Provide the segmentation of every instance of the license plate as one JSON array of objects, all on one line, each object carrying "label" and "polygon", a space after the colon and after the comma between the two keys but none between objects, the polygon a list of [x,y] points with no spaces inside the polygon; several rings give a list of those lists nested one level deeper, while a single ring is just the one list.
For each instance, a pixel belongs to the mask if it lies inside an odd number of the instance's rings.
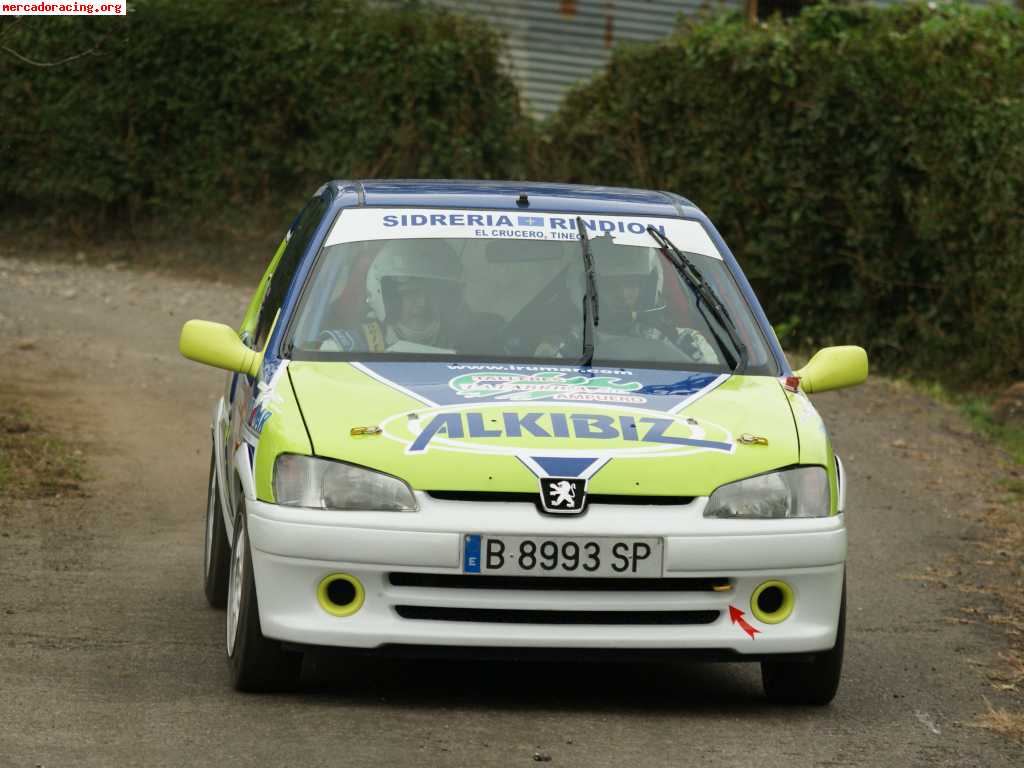
[{"label": "license plate", "polygon": [[662,538],[650,538],[491,536],[471,534],[464,536],[463,572],[469,574],[636,578],[657,578],[662,576]]}]

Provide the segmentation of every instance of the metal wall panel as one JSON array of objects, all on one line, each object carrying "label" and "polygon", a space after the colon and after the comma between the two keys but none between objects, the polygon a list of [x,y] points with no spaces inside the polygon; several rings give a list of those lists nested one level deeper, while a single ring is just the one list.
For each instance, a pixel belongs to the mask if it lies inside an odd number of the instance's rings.
[{"label": "metal wall panel", "polygon": [[504,34],[506,41],[505,59],[510,71],[520,88],[527,110],[539,117],[547,116],[556,110],[567,90],[576,83],[587,79],[606,64],[615,44],[652,41],[666,36],[673,28],[679,14],[709,13],[721,9],[742,7],[744,0],[431,0],[433,4],[484,17]]}]

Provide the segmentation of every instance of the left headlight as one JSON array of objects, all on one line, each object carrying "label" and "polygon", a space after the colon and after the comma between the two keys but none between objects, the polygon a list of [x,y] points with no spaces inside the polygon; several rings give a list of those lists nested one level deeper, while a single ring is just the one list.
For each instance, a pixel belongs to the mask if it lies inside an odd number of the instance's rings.
[{"label": "left headlight", "polygon": [[827,473],[822,466],[806,466],[756,476],[722,486],[714,491],[704,512],[704,517],[769,519],[774,518],[808,518],[829,516],[830,510],[830,499]]},{"label": "left headlight", "polygon": [[356,465],[295,454],[280,454],[275,461],[273,477],[273,489],[276,502],[281,505],[336,510],[415,512],[418,508],[412,489],[399,478]]}]

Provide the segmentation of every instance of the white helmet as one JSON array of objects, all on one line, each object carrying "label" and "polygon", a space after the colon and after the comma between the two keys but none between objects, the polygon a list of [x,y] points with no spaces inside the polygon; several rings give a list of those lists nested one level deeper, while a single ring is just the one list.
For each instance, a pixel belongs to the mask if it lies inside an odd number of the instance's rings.
[{"label": "white helmet", "polygon": [[367,272],[366,281],[366,300],[378,322],[385,322],[387,315],[384,284],[388,278],[417,278],[444,282],[453,287],[461,285],[461,263],[455,252],[445,241],[437,239],[410,239],[406,240],[391,240],[381,249]]},{"label": "white helmet", "polygon": [[594,239],[592,251],[597,279],[608,278],[631,277],[648,279],[657,282],[657,292],[660,296],[663,280],[660,261],[654,248],[629,246],[630,247],[617,247],[601,239]]},{"label": "white helmet", "polygon": [[[661,261],[656,250],[648,247],[618,246],[613,243],[612,237],[593,237],[589,242],[600,296],[602,283],[624,278],[634,278],[644,286],[643,299],[650,307],[658,306],[661,301],[664,278]],[[581,301],[585,291],[585,285],[575,281],[571,285],[572,301],[577,304]]]}]

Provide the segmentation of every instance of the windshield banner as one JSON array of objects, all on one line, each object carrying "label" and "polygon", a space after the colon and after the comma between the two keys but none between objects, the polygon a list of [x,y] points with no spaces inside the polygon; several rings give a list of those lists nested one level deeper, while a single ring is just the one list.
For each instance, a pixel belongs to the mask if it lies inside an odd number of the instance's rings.
[{"label": "windshield banner", "polygon": [[[519,211],[477,211],[462,209],[420,209],[357,208],[345,210],[335,224],[324,246],[373,240],[442,238],[465,239],[496,239],[552,241],[579,240],[575,215],[570,213],[525,212]],[[620,216],[586,214],[582,216],[589,237],[610,236],[616,245],[639,246],[655,246],[647,230],[647,226],[655,226],[682,250],[722,259],[702,225],[697,221],[673,218]]]}]

